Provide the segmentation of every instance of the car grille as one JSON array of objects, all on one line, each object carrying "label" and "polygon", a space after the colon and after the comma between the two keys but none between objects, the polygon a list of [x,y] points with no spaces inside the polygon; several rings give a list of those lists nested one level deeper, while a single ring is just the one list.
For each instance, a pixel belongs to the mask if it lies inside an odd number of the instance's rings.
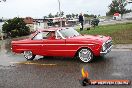
[{"label": "car grille", "polygon": [[105,44],[106,49],[110,48],[112,45],[112,40],[108,40]]}]

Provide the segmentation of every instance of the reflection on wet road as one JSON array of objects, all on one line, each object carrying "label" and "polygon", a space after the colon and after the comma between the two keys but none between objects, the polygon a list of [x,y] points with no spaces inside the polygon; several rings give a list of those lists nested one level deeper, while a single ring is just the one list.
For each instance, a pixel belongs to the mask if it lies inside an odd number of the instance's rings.
[{"label": "reflection on wet road", "polygon": [[[132,76],[132,51],[113,51],[104,57],[97,57],[93,62],[89,63],[81,63],[79,60],[71,58],[62,58],[58,57],[44,58],[41,56],[37,56],[34,61],[26,61],[22,54],[14,54],[11,52],[10,45],[10,40],[9,39],[7,40],[0,41],[0,88],[79,88],[83,87],[79,84],[79,80],[81,76],[81,69],[84,67],[89,73],[89,78],[92,79],[127,79],[131,80]],[[104,86],[98,85],[90,85],[86,87],[89,88],[131,88],[132,86],[132,85],[116,85],[118,86],[112,85],[102,85]]]}]

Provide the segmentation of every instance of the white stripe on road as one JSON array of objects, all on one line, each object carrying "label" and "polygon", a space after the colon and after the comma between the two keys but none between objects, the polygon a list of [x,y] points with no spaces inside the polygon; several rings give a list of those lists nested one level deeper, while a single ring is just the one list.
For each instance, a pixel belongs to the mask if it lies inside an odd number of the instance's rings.
[{"label": "white stripe on road", "polygon": [[40,63],[28,62],[9,62],[12,64],[21,64],[30,65],[34,65],[47,66],[56,66],[58,64],[44,64]]}]

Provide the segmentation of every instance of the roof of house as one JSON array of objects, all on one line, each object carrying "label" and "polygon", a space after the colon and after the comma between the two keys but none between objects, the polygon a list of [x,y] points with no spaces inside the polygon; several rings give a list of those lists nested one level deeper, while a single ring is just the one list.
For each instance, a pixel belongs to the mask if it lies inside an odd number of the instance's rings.
[{"label": "roof of house", "polygon": [[114,16],[119,16],[121,14],[117,13],[114,13]]},{"label": "roof of house", "polygon": [[29,17],[25,17],[27,18],[24,18],[24,22],[27,24],[33,24],[33,18]]}]

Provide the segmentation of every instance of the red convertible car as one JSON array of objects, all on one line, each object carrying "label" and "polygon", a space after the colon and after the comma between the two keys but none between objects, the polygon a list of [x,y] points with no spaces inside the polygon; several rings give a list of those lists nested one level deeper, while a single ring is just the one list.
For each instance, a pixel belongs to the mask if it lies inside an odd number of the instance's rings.
[{"label": "red convertible car", "polygon": [[101,56],[106,54],[110,52],[112,47],[112,38],[108,36],[94,35],[82,35],[77,32],[77,31],[72,28],[48,28],[50,29],[45,29],[36,31],[30,38],[23,40],[16,41],[12,41],[12,51],[16,53],[23,53],[25,58],[28,60],[32,60],[34,59],[36,55],[49,56],[55,56],[72,57],[77,57],[83,62],[88,62],[92,61],[94,56]]}]

